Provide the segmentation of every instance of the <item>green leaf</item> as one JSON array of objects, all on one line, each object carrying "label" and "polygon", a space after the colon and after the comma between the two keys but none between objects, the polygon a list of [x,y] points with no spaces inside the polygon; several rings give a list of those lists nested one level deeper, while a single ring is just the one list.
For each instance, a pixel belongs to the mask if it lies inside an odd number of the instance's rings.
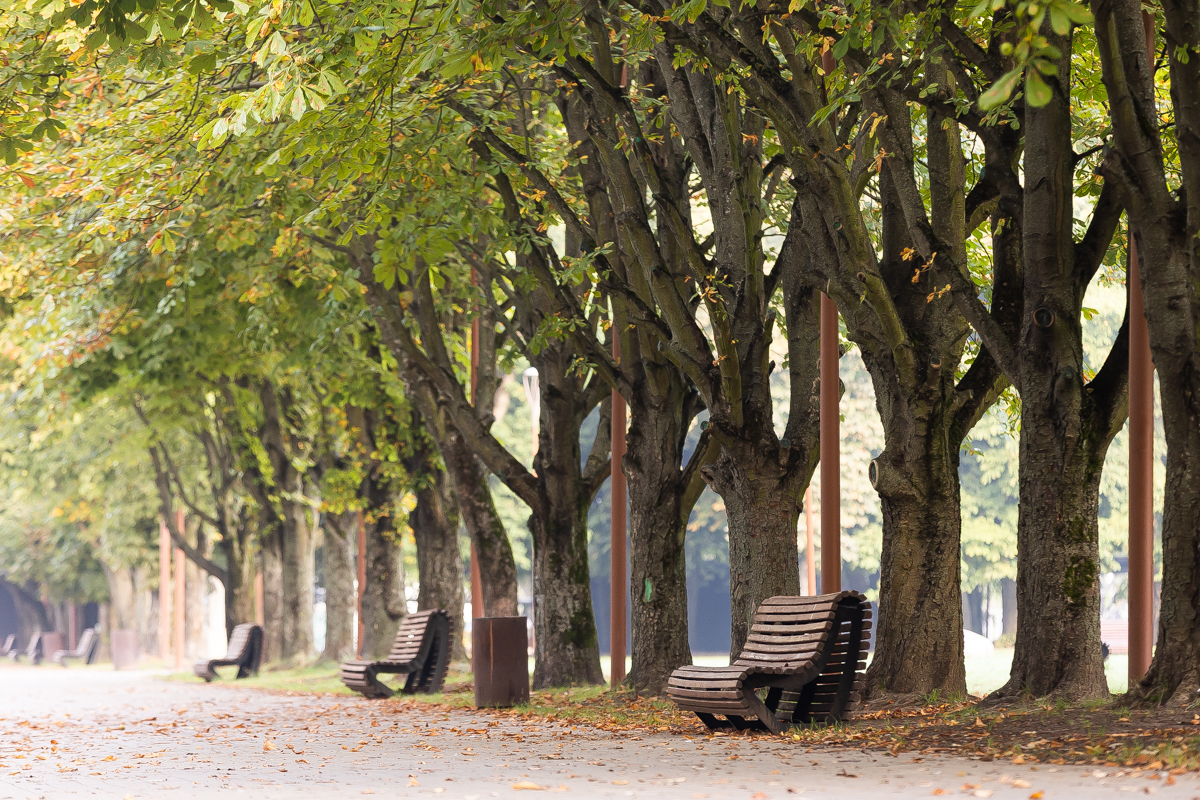
[{"label": "green leaf", "polygon": [[981,110],[988,111],[1007,102],[1021,75],[1021,69],[1014,69],[1004,75],[994,83],[992,87],[979,98],[979,106]]},{"label": "green leaf", "polygon": [[1052,91],[1050,87],[1036,70],[1030,70],[1027,75],[1025,88],[1027,99],[1030,105],[1034,107],[1041,107],[1046,105],[1052,100]]}]

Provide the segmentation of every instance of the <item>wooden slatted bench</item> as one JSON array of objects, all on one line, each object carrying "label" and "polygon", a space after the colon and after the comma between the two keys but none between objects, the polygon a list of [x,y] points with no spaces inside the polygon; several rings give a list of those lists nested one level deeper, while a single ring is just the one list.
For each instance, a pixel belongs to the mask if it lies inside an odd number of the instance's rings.
[{"label": "wooden slatted bench", "polygon": [[849,591],[810,597],[771,597],[760,606],[740,657],[728,667],[685,666],[675,670],[668,683],[668,695],[682,710],[694,712],[708,728],[765,729],[778,733],[791,724],[831,723],[845,719],[858,701],[871,623],[871,604],[859,592]]},{"label": "wooden slatted bench", "polygon": [[42,631],[37,631],[33,633],[27,646],[24,650],[14,648],[9,654],[10,659],[15,662],[19,662],[22,656],[29,658],[31,662],[36,665],[40,663],[43,657],[42,646]]},{"label": "wooden slatted bench", "polygon": [[235,626],[229,640],[227,652],[223,658],[197,661],[194,666],[194,674],[208,682],[218,677],[214,667],[227,666],[238,666],[236,678],[241,679],[257,674],[262,661],[263,647],[263,628],[254,624],[245,623]]},{"label": "wooden slatted bench", "polygon": [[75,650],[58,650],[51,657],[51,661],[66,667],[68,659],[82,659],[85,664],[92,664],[95,659],[99,644],[99,637],[96,629],[92,627],[84,630],[80,637]]},{"label": "wooden slatted bench", "polygon": [[9,656],[15,651],[16,634],[9,634],[6,638],[2,647],[0,647],[0,657]]},{"label": "wooden slatted bench", "polygon": [[393,696],[393,690],[377,678],[383,674],[404,674],[408,676],[401,692],[405,694],[421,693],[435,693],[441,689],[448,663],[450,649],[451,619],[443,609],[429,609],[408,615],[400,627],[387,658],[379,661],[353,660],[340,664],[340,678],[346,686],[374,700]]}]

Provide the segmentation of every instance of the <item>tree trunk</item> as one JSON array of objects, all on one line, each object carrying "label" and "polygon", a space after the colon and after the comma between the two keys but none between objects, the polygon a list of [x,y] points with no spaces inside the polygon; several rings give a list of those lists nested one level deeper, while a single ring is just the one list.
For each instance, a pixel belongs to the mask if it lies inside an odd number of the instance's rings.
[{"label": "tree trunk", "polygon": [[[1027,693],[1079,699],[1108,696],[1099,636],[1100,596],[1099,590],[1098,487],[1109,442],[1125,417],[1128,346],[1127,319],[1106,365],[1084,392],[1081,307],[1088,280],[1076,264],[1073,230],[1073,179],[1075,160],[1071,145],[1070,82],[1071,38],[1051,36],[1052,43],[1063,51],[1056,76],[1047,79],[1053,89],[1053,101],[1041,108],[1026,107],[1024,222],[1025,308],[1020,341],[1019,388],[1021,396],[1017,595],[1020,611],[1011,679],[995,694],[997,698]],[[1096,407],[1118,393],[1125,401],[1109,413],[1100,413]]]},{"label": "tree trunk", "polygon": [[445,474],[426,461],[426,469],[434,467],[425,483],[416,493],[416,505],[408,518],[416,543],[419,584],[418,609],[442,608],[449,614],[452,627],[452,642],[451,657],[456,660],[466,660],[466,651],[463,642],[464,571],[458,541],[458,514],[448,490]]},{"label": "tree trunk", "polygon": [[728,521],[732,627],[731,634],[731,660],[739,657],[759,605],[772,596],[799,594],[799,575],[796,531],[801,496],[808,479],[804,470],[785,471],[778,462],[765,457],[774,448],[760,447],[758,442],[728,441],[713,464],[703,468],[709,484],[724,500]]},{"label": "tree trunk", "polygon": [[967,693],[963,653],[963,604],[960,588],[960,505],[957,446],[951,453],[938,444],[946,439],[933,436],[924,468],[912,463],[904,479],[921,479],[921,493],[900,492],[893,483],[900,475],[889,476],[881,458],[873,462],[882,507],[884,530],[881,577],[878,623],[874,656],[866,675],[866,686],[888,692],[924,695],[933,690]]},{"label": "tree trunk", "polygon": [[395,527],[394,512],[394,494],[390,488],[371,477],[367,482],[364,531],[366,584],[362,589],[363,658],[382,658],[387,655],[401,621],[406,614],[404,569],[399,534]]},{"label": "tree trunk", "polygon": [[283,619],[283,595],[282,534],[278,528],[270,527],[263,535],[260,542],[263,580],[264,661],[277,661],[284,658],[285,648],[285,641]]},{"label": "tree trunk", "polygon": [[324,573],[326,612],[325,644],[321,657],[322,661],[337,663],[354,657],[356,596],[354,587],[355,569],[352,544],[356,540],[361,514],[355,510],[338,514],[328,515],[323,529],[324,539]]},{"label": "tree trunk", "polygon": [[517,616],[518,583],[515,562],[507,532],[496,508],[484,468],[453,426],[447,426],[440,446],[448,477],[464,523],[478,558],[483,597],[483,616]]},{"label": "tree trunk", "polygon": [[19,639],[24,639],[19,644],[23,648],[36,631],[50,632],[54,628],[45,606],[38,598],[38,585],[30,580],[23,585],[5,581],[7,587],[17,611],[20,624]]},{"label": "tree trunk", "polygon": [[[639,695],[661,695],[673,670],[693,662],[689,642],[685,546],[686,525],[695,497],[687,495],[687,476],[681,473],[683,430],[689,420],[684,415],[683,391],[674,392],[674,401],[655,406],[653,396],[643,387],[635,387],[631,409],[631,423],[626,437],[627,449],[622,465],[629,492],[629,529],[631,574],[629,603],[632,610],[632,669],[627,679]],[[678,377],[671,383],[683,390]]]},{"label": "tree trunk", "polygon": [[[578,432],[588,405],[578,395],[584,391],[571,376],[574,353],[565,344],[542,350],[535,362],[539,372],[542,409],[538,451],[534,459],[541,508],[531,514],[529,525],[533,541],[535,664],[533,688],[603,683],[591,593],[587,541],[587,513],[596,490],[584,478]],[[600,434],[608,422],[602,413]],[[589,466],[600,454],[589,454]]]},{"label": "tree trunk", "polygon": [[254,585],[257,572],[257,561],[248,533],[239,525],[238,529],[223,535],[217,543],[225,555],[227,580],[224,587],[225,595],[225,624],[227,637],[232,634],[233,627],[238,624],[255,622],[255,595]]},{"label": "tree trunk", "polygon": [[[281,568],[281,593],[283,641],[283,658],[303,661],[313,653],[313,594],[315,582],[315,550],[310,508],[300,502],[284,501],[284,526]],[[300,492],[303,488],[298,481],[284,490]]]}]

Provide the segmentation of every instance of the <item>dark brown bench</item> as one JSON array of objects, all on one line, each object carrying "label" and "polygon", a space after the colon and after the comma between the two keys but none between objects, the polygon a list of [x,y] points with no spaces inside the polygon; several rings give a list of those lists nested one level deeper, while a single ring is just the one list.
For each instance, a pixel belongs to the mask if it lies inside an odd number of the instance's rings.
[{"label": "dark brown bench", "polygon": [[871,623],[871,604],[859,592],[849,591],[810,597],[771,597],[760,606],[740,657],[729,667],[684,666],[674,671],[668,683],[668,695],[682,710],[694,712],[708,728],[766,729],[779,734],[787,725],[836,722],[845,719],[858,701]]},{"label": "dark brown bench", "polygon": [[19,662],[21,657],[24,656],[28,658],[32,664],[36,665],[40,663],[43,657],[42,638],[42,631],[37,631],[32,635],[26,648],[22,650],[15,648],[9,652],[9,656],[12,661]]},{"label": "dark brown bench", "polygon": [[97,630],[93,627],[85,629],[81,635],[75,650],[58,650],[51,657],[52,661],[65,667],[69,659],[82,659],[85,664],[93,664],[97,653],[100,641]]},{"label": "dark brown bench", "polygon": [[194,674],[208,682],[219,677],[214,668],[225,666],[238,666],[236,678],[241,679],[257,674],[262,661],[263,649],[263,629],[258,625],[246,623],[235,626],[229,640],[227,652],[223,658],[197,661],[194,666]]},{"label": "dark brown bench", "polygon": [[340,664],[341,681],[348,687],[371,699],[386,698],[393,695],[393,690],[378,679],[380,674],[404,674],[408,676],[401,693],[437,693],[441,688],[448,663],[450,648],[451,622],[448,614],[442,609],[429,609],[408,615],[400,626],[388,657],[378,661],[355,660]]},{"label": "dark brown bench", "polygon": [[9,656],[15,651],[15,646],[16,634],[9,634],[6,638],[2,647],[0,647],[0,657]]}]

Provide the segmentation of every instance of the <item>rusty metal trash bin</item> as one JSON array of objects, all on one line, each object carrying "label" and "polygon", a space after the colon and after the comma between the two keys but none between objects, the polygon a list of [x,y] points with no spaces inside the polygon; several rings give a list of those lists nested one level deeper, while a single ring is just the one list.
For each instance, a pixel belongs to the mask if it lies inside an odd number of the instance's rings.
[{"label": "rusty metal trash bin", "polygon": [[137,666],[138,658],[138,647],[136,631],[119,629],[111,632],[111,650],[114,669],[118,670]]},{"label": "rusty metal trash bin", "polygon": [[472,656],[474,676],[475,704],[478,708],[496,708],[528,703],[530,694],[527,649],[528,637],[526,616],[512,617],[481,617],[472,620]]}]

